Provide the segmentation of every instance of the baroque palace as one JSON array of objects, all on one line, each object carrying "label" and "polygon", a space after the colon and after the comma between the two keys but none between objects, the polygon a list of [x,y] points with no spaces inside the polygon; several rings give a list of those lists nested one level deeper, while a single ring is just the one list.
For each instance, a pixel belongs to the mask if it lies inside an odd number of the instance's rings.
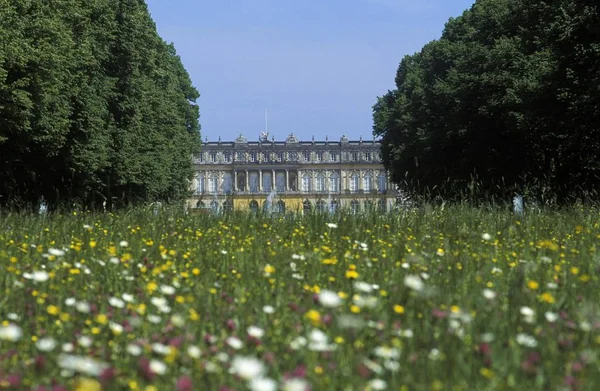
[{"label": "baroque palace", "polygon": [[201,153],[193,157],[196,174],[192,183],[194,194],[188,205],[193,208],[220,210],[257,210],[264,207],[278,212],[293,211],[333,211],[339,208],[347,208],[355,213],[375,208],[385,212],[392,208],[396,199],[396,192],[389,180],[381,160],[380,145],[377,141],[350,141],[345,135],[338,141],[307,141],[299,141],[292,133],[283,141],[268,140],[268,134],[262,133],[258,141],[249,141],[241,135],[234,142],[204,142]]}]

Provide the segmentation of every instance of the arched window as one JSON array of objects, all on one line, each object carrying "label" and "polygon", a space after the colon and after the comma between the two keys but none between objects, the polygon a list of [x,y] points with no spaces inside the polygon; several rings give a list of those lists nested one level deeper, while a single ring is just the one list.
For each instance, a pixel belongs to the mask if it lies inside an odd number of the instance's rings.
[{"label": "arched window", "polygon": [[316,191],[319,192],[324,192],[325,190],[325,178],[323,174],[322,173],[318,173],[316,177]]},{"label": "arched window", "polygon": [[332,212],[336,212],[338,208],[338,202],[334,200],[332,200],[330,204],[330,211]]},{"label": "arched window", "polygon": [[250,210],[254,212],[258,211],[259,207],[259,205],[257,201],[255,200],[251,200],[249,204],[249,206]]},{"label": "arched window", "polygon": [[217,192],[218,190],[218,178],[216,174],[210,174],[208,179],[208,192],[211,194],[213,194]]},{"label": "arched window", "polygon": [[303,209],[304,213],[309,213],[311,211],[312,207],[312,206],[309,200],[304,200],[303,205]]},{"label": "arched window", "polygon": [[380,199],[378,203],[380,212],[386,212],[387,210],[387,204],[386,199]]},{"label": "arched window", "polygon": [[352,213],[355,214],[357,214],[360,210],[360,205],[359,201],[355,200],[352,200],[350,204]]},{"label": "arched window", "polygon": [[332,192],[336,193],[340,191],[339,189],[340,187],[340,177],[338,173],[337,172],[333,172],[330,177],[330,183],[329,190]]},{"label": "arched window", "polygon": [[227,200],[223,202],[222,207],[224,212],[229,212],[233,210],[233,201],[231,200]]},{"label": "arched window", "polygon": [[203,208],[205,207],[205,203],[202,201],[197,201],[196,206],[196,208]]},{"label": "arched window", "polygon": [[379,192],[384,192],[386,189],[387,178],[385,172],[383,171],[381,171],[378,176],[378,188]]},{"label": "arched window", "polygon": [[231,194],[233,190],[233,183],[232,174],[230,173],[225,173],[223,178],[223,182],[222,187],[225,194]]},{"label": "arched window", "polygon": [[203,194],[205,191],[205,176],[203,173],[199,173],[197,177],[197,186],[196,188],[197,194]]},{"label": "arched window", "polygon": [[316,211],[320,213],[322,213],[326,211],[326,202],[323,200],[318,200],[316,204]]},{"label": "arched window", "polygon": [[358,173],[354,173],[351,175],[350,182],[350,191],[354,193],[358,192],[359,188],[359,178],[360,180]]},{"label": "arched window", "polygon": [[367,172],[368,173],[365,173],[363,180],[363,188],[365,192],[370,192],[373,187],[373,179],[371,173]]},{"label": "arched window", "polygon": [[311,178],[309,174],[304,174],[302,177],[302,191],[305,192],[310,192],[311,190]]},{"label": "arched window", "polygon": [[367,200],[365,201],[364,202],[364,210],[367,211],[372,211],[373,207],[373,205],[372,201],[368,200]]},{"label": "arched window", "polygon": [[280,199],[277,203],[277,211],[280,213],[285,213],[285,202],[281,200]]}]

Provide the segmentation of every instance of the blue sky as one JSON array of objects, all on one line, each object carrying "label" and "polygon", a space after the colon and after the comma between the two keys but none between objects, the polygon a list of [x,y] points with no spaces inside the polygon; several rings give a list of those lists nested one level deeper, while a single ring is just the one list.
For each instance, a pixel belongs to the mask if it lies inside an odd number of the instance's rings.
[{"label": "blue sky", "polygon": [[327,134],[330,140],[337,140],[344,134],[353,139],[372,139],[372,107],[377,97],[394,88],[394,77],[402,56],[418,51],[426,43],[439,37],[448,18],[459,15],[473,4],[472,0],[146,0],[160,35],[168,42],[173,42],[201,97],[198,101],[201,113],[202,137],[215,141],[219,136],[224,140],[233,140],[240,133],[255,141],[265,126],[265,108],[268,108],[268,131],[278,140],[283,140],[290,133],[295,133],[301,140],[324,139]]}]

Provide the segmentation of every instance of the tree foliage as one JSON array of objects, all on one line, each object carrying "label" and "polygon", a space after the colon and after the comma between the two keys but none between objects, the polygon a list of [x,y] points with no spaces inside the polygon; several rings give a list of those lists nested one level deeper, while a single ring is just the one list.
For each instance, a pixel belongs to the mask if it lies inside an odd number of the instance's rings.
[{"label": "tree foliage", "polygon": [[120,205],[149,201],[178,199],[185,196],[192,173],[191,156],[200,146],[197,100],[199,96],[173,47],[160,39],[144,0],[0,0],[0,139],[0,204],[35,205],[43,197],[49,205],[74,202],[84,205],[98,205],[106,201],[110,205],[115,201]]},{"label": "tree foliage", "polygon": [[384,161],[396,183],[416,191],[451,198],[475,182],[484,195],[506,197],[514,192],[535,191],[537,195],[562,200],[574,195],[588,194],[600,185],[600,3],[577,0],[479,0],[461,16],[448,21],[440,38],[424,46],[421,51],[403,58],[396,74],[396,89],[379,98],[374,107],[374,135],[381,136]]}]

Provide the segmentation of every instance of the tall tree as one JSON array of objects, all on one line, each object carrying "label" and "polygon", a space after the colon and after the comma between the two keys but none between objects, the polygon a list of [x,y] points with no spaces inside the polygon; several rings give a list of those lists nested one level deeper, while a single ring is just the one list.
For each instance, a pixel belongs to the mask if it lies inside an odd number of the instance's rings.
[{"label": "tall tree", "polygon": [[185,197],[192,172],[190,158],[200,144],[197,106],[195,102],[199,96],[173,47],[159,38],[144,0],[50,0],[42,2],[0,0],[0,105],[0,205],[16,202],[25,205],[34,205],[42,196],[51,204],[78,202],[87,205],[117,201],[119,205],[156,200],[171,200]]},{"label": "tall tree", "polygon": [[513,191],[529,187],[562,199],[575,191],[585,192],[597,185],[598,109],[597,79],[600,73],[598,69],[598,7],[575,0],[563,0],[554,2],[515,0],[480,0],[461,16],[450,20],[446,25],[441,38],[428,44],[419,53],[403,58],[396,76],[396,89],[380,98],[374,108],[374,133],[382,137],[385,162],[396,182],[419,190],[450,197],[464,189],[474,177],[486,195],[506,196]]}]

